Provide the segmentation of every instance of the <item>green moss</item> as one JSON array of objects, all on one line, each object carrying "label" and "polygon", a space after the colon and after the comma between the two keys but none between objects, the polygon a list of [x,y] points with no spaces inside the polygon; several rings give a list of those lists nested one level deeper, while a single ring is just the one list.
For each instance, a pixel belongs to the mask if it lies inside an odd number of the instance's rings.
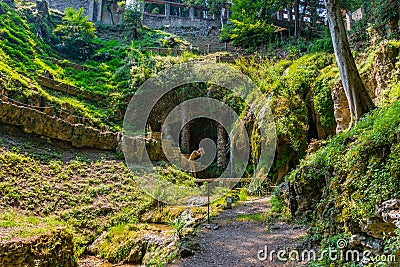
[{"label": "green moss", "polygon": [[[9,210],[0,220],[2,226],[15,226],[19,236],[43,232],[53,227],[68,225],[74,233],[76,245],[80,248],[86,246],[104,228],[123,223],[136,221],[140,214],[153,207],[154,201],[140,193],[132,176],[126,166],[120,162],[103,160],[95,161],[78,159],[64,163],[58,160],[40,161],[33,157],[28,157],[17,152],[11,152],[0,149],[0,210]],[[18,209],[18,213],[12,211]],[[31,218],[31,214],[36,215]]]},{"label": "green moss", "polygon": [[245,221],[249,221],[264,222],[266,219],[266,215],[264,214],[259,213],[255,214],[242,214],[237,216],[236,219],[236,220],[244,222]]},{"label": "green moss", "polygon": [[[286,179],[295,181],[300,188],[307,187],[317,183],[330,184],[325,198],[321,199],[314,212],[314,221],[335,216],[337,221],[332,222],[337,232],[344,231],[351,233],[357,229],[357,225],[363,220],[370,218],[374,215],[375,207],[386,200],[400,197],[400,193],[399,143],[400,119],[398,115],[400,111],[400,102],[396,101],[392,105],[378,109],[364,117],[355,127],[348,132],[344,132],[330,139],[325,147],[305,159]],[[324,226],[315,231],[322,233],[327,230]],[[326,206],[336,207],[326,212]]]},{"label": "green moss", "polygon": [[0,240],[8,240],[14,238],[26,238],[35,236],[39,234],[48,233],[55,229],[60,228],[69,229],[68,225],[60,220],[56,216],[40,217],[18,213],[14,210],[10,209],[6,210],[0,214],[0,226],[6,234],[1,236]]},{"label": "green moss", "polygon": [[329,66],[321,71],[321,75],[317,78],[313,86],[313,91],[314,95],[313,99],[314,105],[315,110],[319,117],[321,126],[326,129],[333,129],[336,125],[334,114],[334,106],[332,98],[332,84],[337,81],[338,71],[337,67]]}]

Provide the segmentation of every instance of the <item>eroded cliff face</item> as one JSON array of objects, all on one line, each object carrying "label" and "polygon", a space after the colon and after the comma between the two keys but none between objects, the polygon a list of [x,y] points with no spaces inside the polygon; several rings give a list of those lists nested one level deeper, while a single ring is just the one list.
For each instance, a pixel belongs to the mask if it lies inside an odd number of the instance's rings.
[{"label": "eroded cliff face", "polygon": [[[378,105],[385,100],[393,101],[396,99],[386,99],[389,97],[384,93],[386,93],[390,84],[398,80],[400,76],[398,69],[399,63],[400,47],[391,43],[387,43],[379,46],[373,54],[367,60],[370,62],[366,62],[366,68],[361,73],[362,78],[366,85],[369,93],[375,104]],[[337,123],[336,134],[348,128],[351,121],[347,98],[342,85],[339,80],[332,85],[332,98],[334,102],[334,110],[336,122]]]},{"label": "eroded cliff face", "polygon": [[[293,213],[298,217],[308,219],[312,225],[312,233],[321,239],[345,233],[352,235],[349,242],[350,248],[372,249],[379,254],[385,249],[384,236],[396,235],[396,231],[400,231],[400,202],[399,187],[400,167],[399,163],[400,153],[400,130],[399,126],[400,102],[389,99],[392,103],[378,108],[349,130],[338,135],[326,142],[325,147],[308,156],[288,177],[294,186],[292,198],[296,200],[296,207]],[[386,86],[382,86],[374,98],[380,101],[388,101],[386,91],[392,88],[393,82],[386,81]],[[391,80],[397,69],[392,69],[382,66],[374,66],[375,74],[381,72],[391,73]],[[342,94],[343,106],[346,102]],[[371,75],[375,80],[377,75]]]},{"label": "eroded cliff face", "polygon": [[398,63],[400,51],[400,47],[397,47],[389,43],[379,46],[375,53],[374,59],[372,64],[367,72],[363,75],[367,85],[370,93],[375,101],[375,104],[379,104],[380,100],[384,97],[383,93],[388,87],[391,82],[395,79],[398,74],[396,69],[396,65],[398,68]]}]

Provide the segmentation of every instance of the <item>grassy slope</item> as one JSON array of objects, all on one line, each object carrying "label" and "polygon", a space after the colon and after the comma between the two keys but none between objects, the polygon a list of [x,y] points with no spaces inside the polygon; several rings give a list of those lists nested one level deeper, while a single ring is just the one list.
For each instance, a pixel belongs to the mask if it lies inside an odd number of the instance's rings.
[{"label": "grassy slope", "polygon": [[[167,223],[171,222],[184,211],[188,209],[184,207],[165,207],[161,209],[155,200],[142,193],[136,182],[139,177],[134,177],[122,160],[109,152],[102,152],[91,149],[81,150],[73,148],[62,142],[50,144],[38,137],[27,137],[18,133],[16,128],[1,125],[6,128],[0,131],[0,241],[20,237],[25,238],[48,232],[56,228],[62,228],[73,233],[77,256],[81,255],[93,241],[105,231],[108,233],[109,238],[103,241],[98,249],[102,257],[112,261],[121,261],[128,255],[134,243],[130,238],[139,237],[147,232],[158,234],[158,230],[146,223]],[[194,208],[190,209],[195,217],[204,217],[205,208]],[[180,176],[179,172],[174,170],[175,178]],[[165,171],[166,178],[170,176],[169,172]],[[166,233],[172,234],[172,230]]]},{"label": "grassy slope", "polygon": [[[54,64],[49,58],[63,58],[52,48],[55,44],[51,37],[53,28],[61,20],[56,16],[51,16],[46,19],[39,16],[32,5],[21,5],[16,10],[10,9],[5,3],[0,3],[0,90],[4,89],[9,97],[20,102],[36,106],[40,105],[55,106],[57,110],[63,110],[78,116],[89,118],[93,126],[100,127],[107,126],[114,130],[121,130],[123,113],[130,98],[140,84],[150,75],[154,68],[162,69],[173,62],[182,62],[181,58],[175,57],[162,57],[157,60],[149,53],[141,53],[137,48],[143,46],[158,46],[162,45],[164,38],[172,35],[160,31],[145,29],[141,31],[142,38],[131,42],[126,39],[122,41],[105,41],[97,39],[98,48],[90,60],[79,63],[94,68],[84,71],[80,71]],[[95,102],[46,89],[42,89],[36,81],[38,75],[42,75],[46,69],[56,80],[80,87],[82,89],[105,97],[103,101]],[[131,80],[131,69],[134,65],[133,74],[148,73],[141,77]],[[45,32],[48,38],[40,39],[37,32],[40,27]],[[178,45],[184,42],[176,38]]]},{"label": "grassy slope", "polygon": [[[7,95],[11,98],[18,101],[35,106],[42,104],[46,106],[50,106],[54,105],[57,109],[64,109],[70,98],[66,97],[62,98],[51,94],[39,86],[36,81],[36,77],[47,70],[56,78],[64,71],[60,66],[55,65],[45,58],[56,56],[55,52],[41,39],[37,37],[37,28],[32,24],[27,22],[34,19],[33,6],[23,6],[15,10],[10,9],[6,4],[0,2],[0,24],[1,28],[0,33],[0,74],[0,88],[6,91]],[[101,125],[100,121],[85,105],[73,104],[67,111],[76,115],[86,117],[92,120],[94,125]]]},{"label": "grassy slope", "polygon": [[[99,126],[106,125],[119,130],[120,120],[114,118],[116,112],[124,109],[124,99],[134,92],[135,88],[153,73],[170,65],[189,60],[194,56],[174,57],[155,56],[136,50],[140,46],[158,46],[164,34],[156,31],[148,31],[143,39],[128,44],[115,41],[99,42],[103,45],[92,60],[82,63],[98,69],[94,71],[77,71],[70,68],[63,69],[44,58],[57,56],[48,45],[36,37],[35,29],[27,23],[27,19],[0,3],[0,73],[0,86],[9,92],[10,96],[22,102],[34,104],[42,98],[60,108],[68,102],[78,115],[89,117]],[[125,166],[117,160],[75,160],[62,162],[53,154],[48,154],[49,161],[44,162],[31,155],[23,155],[16,150],[10,151],[2,146],[0,156],[3,217],[0,224],[12,228],[17,225],[29,226],[13,228],[18,235],[30,234],[31,229],[43,230],[56,225],[72,225],[72,231],[77,231],[78,245],[88,244],[105,227],[113,224],[114,218],[133,218],[151,206],[152,201],[137,192],[134,181]],[[321,201],[320,208],[328,202],[335,202],[340,213],[338,223],[345,230],[345,225],[371,215],[371,211],[377,201],[397,196],[396,183],[399,174],[398,115],[400,105],[396,103],[367,117],[351,131],[332,138],[326,147],[307,159],[289,176],[305,183],[314,183],[323,179],[326,170],[333,167],[338,175],[332,178],[332,196],[341,196],[334,199],[327,198]],[[313,100],[317,112],[321,117],[322,126],[328,129],[334,127],[332,105],[329,99],[331,82],[337,80],[337,70],[332,65],[332,56],[324,54],[310,54],[293,61],[265,62],[262,66],[243,63],[238,64],[240,69],[254,79],[266,94],[274,93],[273,107],[277,120],[278,137],[290,148],[278,157],[275,167],[288,161],[290,152],[301,155],[305,147],[308,126],[306,95],[311,89],[315,95]],[[41,89],[35,82],[36,75],[41,73],[47,69],[55,78],[81,87],[89,91],[111,97],[103,103],[93,103],[77,98]],[[398,97],[399,84],[393,80],[388,93],[391,98]],[[372,190],[365,190],[366,186],[380,189],[378,195]],[[321,234],[326,225],[317,225]],[[391,153],[381,153],[383,148]],[[132,211],[131,206],[139,207]]]}]

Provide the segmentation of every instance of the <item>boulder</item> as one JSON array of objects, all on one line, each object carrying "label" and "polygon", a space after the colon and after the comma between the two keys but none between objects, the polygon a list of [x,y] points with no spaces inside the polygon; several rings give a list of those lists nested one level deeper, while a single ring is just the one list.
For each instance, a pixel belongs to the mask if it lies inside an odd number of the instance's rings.
[{"label": "boulder", "polygon": [[349,243],[349,247],[352,248],[360,248],[365,251],[365,250],[369,250],[375,255],[381,254],[383,251],[383,240],[378,239],[371,237],[367,237],[363,235],[358,234],[356,235],[352,235],[350,238]]},{"label": "boulder", "polygon": [[51,267],[56,266],[73,267],[77,266],[74,256],[74,245],[72,235],[60,229],[58,229],[50,233],[37,236],[32,238],[22,239],[18,239],[0,242],[0,266],[5,267],[28,266],[32,266]]},{"label": "boulder", "polygon": [[393,224],[400,228],[400,200],[395,199],[391,199],[382,203],[381,207],[379,207],[377,211],[378,215],[382,218],[384,222]]},{"label": "boulder", "polygon": [[361,225],[362,231],[375,238],[382,239],[385,234],[389,235],[394,232],[395,228],[400,228],[400,200],[392,199],[382,203],[377,209],[375,213],[376,213],[374,217],[364,221]]},{"label": "boulder", "polygon": [[337,124],[336,133],[338,133],[344,130],[345,130],[349,127],[351,120],[347,97],[342,84],[341,85],[341,81],[334,83],[332,90],[332,97],[334,104],[334,116]]}]

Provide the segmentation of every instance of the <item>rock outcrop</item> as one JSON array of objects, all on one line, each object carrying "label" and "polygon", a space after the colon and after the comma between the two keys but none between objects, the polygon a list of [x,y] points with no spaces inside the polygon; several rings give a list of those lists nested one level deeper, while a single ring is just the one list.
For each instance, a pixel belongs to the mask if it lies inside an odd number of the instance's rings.
[{"label": "rock outcrop", "polygon": [[[394,77],[399,75],[397,63],[400,52],[400,48],[392,44],[388,43],[386,44],[382,44],[375,52],[374,57],[372,62],[370,62],[366,70],[361,73],[362,78],[366,85],[368,92],[375,104],[379,104],[384,96],[384,91],[387,89],[390,82]],[[332,89],[332,98],[334,102],[334,114],[337,125],[336,132],[338,133],[348,128],[351,120],[347,98],[340,80],[333,84]]]},{"label": "rock outcrop", "polygon": [[9,102],[0,101],[0,121],[4,123],[15,125],[23,127],[24,132],[29,133],[34,133],[56,139],[71,142],[74,147],[90,147],[107,150],[115,150],[118,146],[119,135],[117,133],[109,132],[101,132],[98,130],[91,127],[87,127],[81,124],[73,124],[56,117],[50,116],[45,113],[28,107],[18,106]]},{"label": "rock outcrop", "polygon": [[347,129],[350,125],[351,119],[348,102],[347,97],[342,84],[340,80],[334,84],[332,88],[332,97],[334,104],[334,115],[336,122],[337,127],[336,128],[336,133],[338,133],[342,131]]},{"label": "rock outcrop", "polygon": [[366,82],[370,94],[376,104],[381,100],[382,94],[387,88],[391,80],[394,73],[398,68],[396,65],[400,52],[400,48],[390,44],[383,44],[376,50],[373,62],[371,65],[370,70],[363,74],[363,78]]},{"label": "rock outcrop", "polygon": [[395,199],[391,199],[382,203],[377,209],[375,213],[375,217],[365,221],[362,225],[362,231],[373,237],[381,239],[387,234],[392,233],[396,228],[400,228],[400,200]]},{"label": "rock outcrop", "polygon": [[74,256],[74,246],[71,233],[70,235],[61,230],[57,230],[51,233],[37,236],[33,238],[12,240],[0,242],[0,266],[5,267],[31,266],[52,267],[56,266],[71,267],[77,266]]}]

